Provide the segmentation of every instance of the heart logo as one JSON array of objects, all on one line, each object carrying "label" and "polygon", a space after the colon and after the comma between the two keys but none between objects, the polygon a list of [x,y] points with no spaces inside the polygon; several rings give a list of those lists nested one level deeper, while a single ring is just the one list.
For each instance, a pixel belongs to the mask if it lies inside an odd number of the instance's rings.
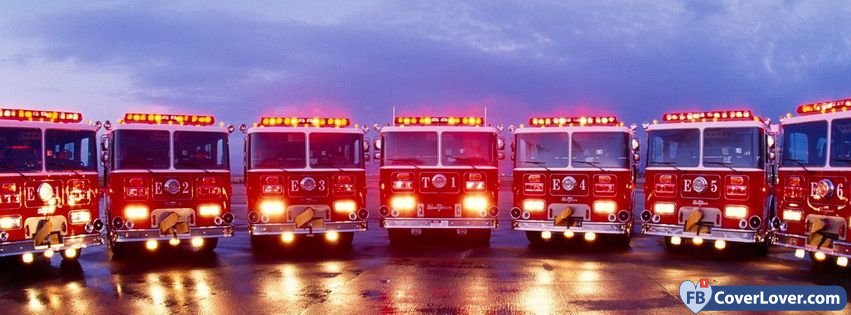
[{"label": "heart logo", "polygon": [[686,280],[680,284],[679,292],[681,300],[690,310],[696,314],[704,308],[709,303],[712,292],[711,286],[707,284],[705,288],[698,287],[696,283]]}]

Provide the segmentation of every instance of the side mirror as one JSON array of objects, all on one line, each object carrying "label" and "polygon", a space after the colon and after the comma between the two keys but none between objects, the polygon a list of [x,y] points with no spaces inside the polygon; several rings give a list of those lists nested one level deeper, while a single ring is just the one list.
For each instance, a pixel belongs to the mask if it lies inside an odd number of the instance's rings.
[{"label": "side mirror", "polygon": [[775,148],[776,144],[776,140],[774,136],[772,135],[768,135],[766,138],[766,143],[769,150]]},{"label": "side mirror", "polygon": [[100,161],[105,165],[109,160],[109,153],[107,152],[102,152]]},{"label": "side mirror", "polygon": [[374,159],[377,161],[381,160],[382,158],[381,152],[375,152],[374,155]]},{"label": "side mirror", "polygon": [[640,162],[641,161],[641,157],[640,154],[636,153],[633,154],[633,159],[636,164]]},{"label": "side mirror", "polygon": [[362,141],[363,145],[363,151],[368,153],[370,150],[370,145],[369,140],[365,139]]},{"label": "side mirror", "polygon": [[776,153],[772,151],[773,152],[769,152],[768,155],[769,163],[774,163],[774,162],[776,159]]},{"label": "side mirror", "polygon": [[96,129],[96,131],[98,131],[103,128],[103,123],[100,121],[96,121],[95,125]]},{"label": "side mirror", "polygon": [[501,137],[497,139],[497,144],[498,150],[504,150],[505,148],[505,142],[504,138],[501,138]]},{"label": "side mirror", "polygon": [[241,124],[239,127],[239,131],[243,133],[245,133],[247,130],[247,125],[245,124]]},{"label": "side mirror", "polygon": [[363,156],[363,158],[365,162],[369,162],[371,158],[370,154],[365,152]]},{"label": "side mirror", "polygon": [[498,152],[498,155],[497,156],[499,160],[504,160],[505,158],[505,153],[503,152]]},{"label": "side mirror", "polygon": [[511,148],[512,152],[516,151],[516,142],[512,142],[511,144]]},{"label": "side mirror", "polygon": [[108,120],[103,123],[103,127],[107,130],[111,130],[112,128],[112,123]]},{"label": "side mirror", "polygon": [[232,125],[228,125],[227,128],[228,133],[232,133],[236,130],[235,126],[231,124]]},{"label": "side mirror", "polygon": [[382,141],[379,137],[378,139],[375,139],[374,144],[375,149],[377,150],[381,150],[382,148]]},{"label": "side mirror", "polygon": [[105,152],[109,150],[109,146],[108,135],[105,135],[105,134],[101,136],[101,150]]},{"label": "side mirror", "polygon": [[638,139],[634,138],[632,138],[631,141],[631,148],[634,152],[638,152],[640,149],[640,143]]}]

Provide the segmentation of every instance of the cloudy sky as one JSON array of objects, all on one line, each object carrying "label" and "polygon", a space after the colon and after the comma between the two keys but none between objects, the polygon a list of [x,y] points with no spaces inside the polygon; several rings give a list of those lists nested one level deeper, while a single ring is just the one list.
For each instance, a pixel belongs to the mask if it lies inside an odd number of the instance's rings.
[{"label": "cloudy sky", "polygon": [[656,119],[666,110],[751,108],[763,116],[777,117],[801,103],[851,96],[851,1],[507,1],[368,1],[255,2],[231,1],[59,2],[5,1],[0,4],[0,105],[80,110],[91,119],[115,119],[126,111],[161,111],[179,113],[209,113],[228,123],[254,122],[262,114],[311,115],[346,115],[361,123],[388,123],[393,105],[403,114],[480,114],[486,106],[492,123],[519,124],[536,114],[614,114],[631,123]]}]

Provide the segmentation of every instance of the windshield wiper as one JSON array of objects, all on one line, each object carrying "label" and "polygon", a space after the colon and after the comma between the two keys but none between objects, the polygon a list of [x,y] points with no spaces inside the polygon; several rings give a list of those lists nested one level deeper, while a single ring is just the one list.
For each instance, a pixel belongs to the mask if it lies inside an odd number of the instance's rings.
[{"label": "windshield wiper", "polygon": [[522,163],[532,164],[543,168],[547,171],[551,171],[550,169],[546,167],[547,162],[545,161],[527,161],[523,160],[525,161],[519,161]]},{"label": "windshield wiper", "polygon": [[410,165],[408,166],[412,166],[416,169],[420,169],[419,164],[417,163],[421,163],[423,162],[419,159],[415,158],[388,158],[385,160],[393,162],[400,162]]},{"label": "windshield wiper", "polygon": [[582,161],[572,161],[575,163],[580,163],[588,165],[596,168],[603,172],[606,172],[606,170],[598,165],[598,164],[594,162]]},{"label": "windshield wiper", "polygon": [[28,176],[19,170],[9,165],[3,165],[3,167],[7,170],[13,171],[13,172],[17,173],[25,179],[29,179]]},{"label": "windshield wiper", "polygon": [[449,158],[464,162],[468,164],[468,166],[472,167],[474,170],[478,170],[478,168],[472,163],[472,159],[471,158],[467,158],[459,157],[451,155],[444,155],[445,158]]},{"label": "windshield wiper", "polygon": [[665,161],[663,162],[654,162],[652,163],[668,166],[674,168],[676,171],[681,172],[683,171],[676,166],[677,162],[671,161]]},{"label": "windshield wiper", "polygon": [[82,176],[78,171],[74,169],[67,165],[60,163],[47,163],[48,165],[57,166],[61,167],[63,170],[72,172],[73,173],[78,176]]},{"label": "windshield wiper", "polygon": [[803,162],[804,161],[794,159],[784,158],[783,161],[788,161],[792,162],[796,164],[802,168],[808,173],[810,173],[810,170],[807,168]]},{"label": "windshield wiper", "polygon": [[708,161],[704,161],[704,164],[717,165],[723,166],[731,170],[736,173],[740,173],[739,171],[731,166],[730,165],[731,163],[724,162]]}]

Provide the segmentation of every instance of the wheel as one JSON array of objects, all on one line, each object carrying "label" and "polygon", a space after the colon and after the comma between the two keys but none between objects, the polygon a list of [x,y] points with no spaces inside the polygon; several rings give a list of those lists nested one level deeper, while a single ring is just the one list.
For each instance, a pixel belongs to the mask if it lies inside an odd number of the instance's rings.
[{"label": "wheel", "polygon": [[474,245],[483,246],[489,246],[492,233],[492,230],[488,229],[474,229],[472,230],[468,230],[468,236]]},{"label": "wheel", "polygon": [[396,245],[401,244],[405,242],[409,239],[410,231],[411,230],[405,229],[388,229],[388,236],[391,244]]},{"label": "wheel", "polygon": [[266,235],[250,235],[250,241],[253,254],[268,254],[272,252],[272,248],[275,244],[275,237]]},{"label": "wheel", "polygon": [[351,248],[353,243],[354,236],[354,232],[342,232],[344,233],[339,233],[339,237],[337,241],[336,246],[342,248]]},{"label": "wheel", "polygon": [[525,233],[528,240],[530,244],[534,246],[538,246],[544,244],[544,241],[541,235],[541,232],[533,231],[526,231]]},{"label": "wheel", "polygon": [[631,235],[629,234],[624,234],[622,235],[616,235],[612,236],[612,240],[613,244],[614,245],[619,248],[629,248],[631,244]]},{"label": "wheel", "polygon": [[130,257],[132,255],[141,253],[144,249],[143,246],[144,244],[140,242],[120,242],[112,242],[110,245],[113,256],[113,259],[122,259]]},{"label": "wheel", "polygon": [[213,253],[218,244],[219,238],[205,238],[202,246],[198,248],[198,252],[207,254],[212,253]]},{"label": "wheel", "polygon": [[770,244],[768,241],[752,244],[753,248],[753,252],[755,256],[760,257],[767,257],[769,253],[770,249]]}]

